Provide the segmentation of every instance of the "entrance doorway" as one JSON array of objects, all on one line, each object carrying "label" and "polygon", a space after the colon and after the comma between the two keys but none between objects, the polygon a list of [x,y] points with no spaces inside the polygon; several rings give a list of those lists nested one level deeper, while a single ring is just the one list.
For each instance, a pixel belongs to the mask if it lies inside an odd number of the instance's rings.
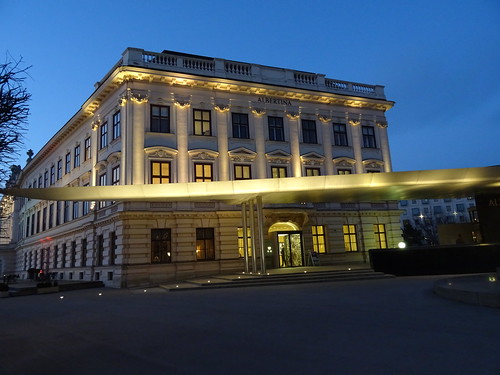
[{"label": "entrance doorway", "polygon": [[302,231],[289,231],[285,232],[277,232],[278,246],[278,263],[280,268],[285,267],[294,267],[303,265],[302,235]]}]

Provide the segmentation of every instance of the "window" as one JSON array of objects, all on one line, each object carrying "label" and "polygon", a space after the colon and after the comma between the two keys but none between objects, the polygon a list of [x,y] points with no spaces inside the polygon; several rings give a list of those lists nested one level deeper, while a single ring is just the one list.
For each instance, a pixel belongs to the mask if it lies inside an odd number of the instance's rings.
[{"label": "window", "polygon": [[[105,172],[104,174],[100,175],[99,178],[99,186],[106,186],[107,184],[107,176]],[[106,202],[104,201],[99,201],[98,208],[102,208],[106,206]]]},{"label": "window", "polygon": [[167,228],[161,228],[159,229],[151,229],[151,263],[171,263],[171,229]]},{"label": "window", "polygon": [[433,209],[434,214],[436,215],[440,215],[442,212],[442,207],[440,206],[434,206]]},{"label": "window", "polygon": [[323,225],[313,225],[312,228],[313,251],[317,253],[326,253],[325,229]]},{"label": "window", "polygon": [[119,111],[115,113],[112,118],[112,139],[114,140],[121,136],[121,115],[120,111]]},{"label": "window", "polygon": [[408,205],[408,201],[406,200],[401,200],[400,202],[400,206],[406,206]]},{"label": "window", "polygon": [[194,127],[194,135],[202,135],[211,136],[211,112],[208,110],[201,110],[193,109]]},{"label": "window", "polygon": [[53,263],[53,267],[51,267],[55,269],[58,268],[58,247],[56,244],[54,247]]},{"label": "window", "polygon": [[65,268],[66,266],[66,260],[67,246],[64,242],[62,245],[61,262],[61,268]]},{"label": "window", "polygon": [[99,235],[97,238],[96,265],[97,266],[101,266],[103,265],[104,251],[104,237],[103,235]]},{"label": "window", "polygon": [[320,176],[320,168],[305,168],[306,176]]},{"label": "window", "polygon": [[81,241],[81,266],[84,267],[86,266],[87,254],[87,239],[85,238],[84,237]]},{"label": "window", "polygon": [[313,120],[302,120],[302,129],[303,143],[317,144],[316,122]]},{"label": "window", "polygon": [[374,127],[368,126],[362,126],[363,143],[363,147],[368,148],[376,148],[375,131]]},{"label": "window", "polygon": [[238,165],[234,165],[234,179],[237,180],[242,180],[251,179],[251,166],[249,165],[242,165],[236,164]]},{"label": "window", "polygon": [[69,201],[64,201],[63,214],[63,222],[65,223],[69,221]]},{"label": "window", "polygon": [[377,246],[377,248],[382,249],[383,249],[387,248],[387,244],[386,231],[385,224],[374,224],[374,231],[375,239]]},{"label": "window", "polygon": [[153,132],[166,133],[170,133],[170,107],[167,106],[151,105],[150,127],[150,131]]},{"label": "window", "polygon": [[66,174],[70,173],[71,169],[71,153],[68,152],[65,157],[65,174]]},{"label": "window", "polygon": [[[82,208],[82,215],[84,216],[88,214],[90,209],[90,202],[88,201],[83,201]],[[83,186],[89,186],[89,184],[88,183]]]},{"label": "window", "polygon": [[110,243],[109,254],[108,265],[113,265],[115,264],[115,260],[117,245],[117,237],[116,232],[110,232],[110,240],[109,238]]},{"label": "window", "polygon": [[84,144],[84,149],[85,147],[84,154],[84,161],[91,159],[91,138],[89,137],[85,139]]},{"label": "window", "polygon": [[114,185],[119,185],[120,183],[120,166],[115,166],[117,167],[112,168],[111,175],[111,184]]},{"label": "window", "polygon": [[232,113],[232,132],[234,138],[250,139],[249,138],[249,127],[248,114],[238,113]]},{"label": "window", "polygon": [[151,183],[154,184],[166,184],[171,182],[170,177],[170,162],[157,162],[153,161],[152,163],[151,161]]},{"label": "window", "polygon": [[73,219],[77,219],[79,214],[79,202],[77,201],[73,201],[73,205],[72,216]]},{"label": "window", "polygon": [[70,256],[70,267],[73,268],[75,267],[76,253],[76,241],[72,241],[71,243]]},{"label": "window", "polygon": [[49,173],[50,172],[46,171],[44,173],[44,182],[43,187],[46,188],[48,187],[49,181]]},{"label": "window", "polygon": [[202,163],[195,163],[194,167],[195,169],[195,182],[204,182],[213,181],[212,170],[212,164]]},{"label": "window", "polygon": [[52,228],[54,223],[53,224],[54,216],[54,203],[51,203],[49,207],[49,214],[48,225],[48,229]]},{"label": "window", "polygon": [[272,178],[283,178],[287,177],[287,168],[285,167],[272,166],[271,168],[271,172]]},{"label": "window", "polygon": [[215,260],[214,232],[214,228],[196,228],[196,260]]},{"label": "window", "polygon": [[[243,230],[242,226],[237,228],[238,242],[238,246],[239,256],[243,258],[245,256],[244,251],[244,241]],[[248,256],[252,256],[251,239],[251,232],[250,228],[247,228],[247,240]]]},{"label": "window", "polygon": [[50,171],[50,185],[56,184],[55,183],[55,167],[56,166],[52,165]]},{"label": "window", "polygon": [[37,211],[36,214],[36,233],[39,233],[40,231],[40,211]]},{"label": "window", "polygon": [[61,201],[57,201],[56,204],[56,222],[55,226],[60,225],[61,211],[61,206],[62,202]]},{"label": "window", "polygon": [[420,214],[420,209],[418,208],[412,208],[412,215],[415,216],[419,216]]},{"label": "window", "polygon": [[337,172],[338,175],[347,175],[352,174],[352,170],[350,169],[338,169]]},{"label": "window", "polygon": [[283,119],[282,117],[278,117],[268,116],[268,124],[269,136],[269,140],[274,141],[283,141],[285,140],[284,135],[284,130]]},{"label": "window", "polygon": [[348,146],[348,141],[346,125],[344,124],[333,124],[334,136],[334,144],[337,146]]},{"label": "window", "polygon": [[38,179],[38,188],[42,188],[43,184],[43,177],[40,175]]},{"label": "window", "polygon": [[43,208],[42,219],[42,231],[45,231],[47,228],[47,207],[45,207]]},{"label": "window", "polygon": [[57,180],[60,180],[62,177],[62,159],[59,159],[57,163]]},{"label": "window", "polygon": [[106,122],[102,124],[100,128],[100,149],[107,147],[108,143],[108,126],[107,122]]},{"label": "window", "polygon": [[357,242],[356,225],[352,225],[346,224],[348,225],[343,225],[343,231],[344,239],[345,251],[348,252],[354,251],[358,251]]},{"label": "window", "polygon": [[463,212],[465,211],[465,207],[464,204],[460,203],[458,204],[456,204],[456,211],[459,212]]},{"label": "window", "polygon": [[79,167],[80,165],[80,155],[81,149],[80,145],[77,145],[74,149],[74,168]]}]

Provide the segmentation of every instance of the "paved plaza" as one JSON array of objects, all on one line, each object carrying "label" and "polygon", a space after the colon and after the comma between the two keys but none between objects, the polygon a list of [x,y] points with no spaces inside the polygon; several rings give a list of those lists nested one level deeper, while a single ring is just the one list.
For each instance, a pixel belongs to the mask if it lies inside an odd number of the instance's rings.
[{"label": "paved plaza", "polygon": [[434,276],[292,285],[170,292],[159,288],[130,290],[94,289],[52,294],[0,299],[0,375],[44,374],[260,374],[426,374],[478,374],[500,374],[500,309],[464,304],[440,298],[432,293],[433,282],[443,277]]}]

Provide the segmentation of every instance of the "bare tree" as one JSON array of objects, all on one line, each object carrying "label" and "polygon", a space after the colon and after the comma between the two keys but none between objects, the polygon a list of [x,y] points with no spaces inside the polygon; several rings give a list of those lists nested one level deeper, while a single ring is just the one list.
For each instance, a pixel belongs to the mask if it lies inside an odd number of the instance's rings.
[{"label": "bare tree", "polygon": [[22,59],[17,60],[8,59],[6,63],[0,64],[0,181],[5,181],[8,177],[11,165],[16,160],[19,151],[23,143],[23,138],[27,128],[27,123],[29,112],[29,108],[28,103],[31,97],[23,85],[27,75],[27,70],[31,67],[22,68]]}]

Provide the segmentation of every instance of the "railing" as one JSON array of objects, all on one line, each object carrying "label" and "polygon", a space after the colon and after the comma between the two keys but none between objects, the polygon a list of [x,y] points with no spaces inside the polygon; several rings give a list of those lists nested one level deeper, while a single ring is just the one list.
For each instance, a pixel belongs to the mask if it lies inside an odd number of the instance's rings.
[{"label": "railing", "polygon": [[215,69],[215,65],[213,61],[209,61],[205,60],[189,58],[184,58],[183,61],[183,67],[189,69],[193,70],[210,71],[214,71]]},{"label": "railing", "polygon": [[381,99],[385,100],[384,87],[377,85],[370,85],[325,78],[324,75],[277,68],[225,60],[221,59],[177,53],[158,53],[146,51],[139,49],[129,48],[123,54],[123,65],[152,67],[156,66],[159,68],[163,67],[167,70],[196,74],[201,72],[205,75],[223,78],[236,78],[247,81],[301,88],[309,88],[315,90],[340,94]]},{"label": "railing", "polygon": [[239,75],[243,75],[250,76],[251,74],[251,65],[234,62],[225,62],[225,72],[230,74]]}]

